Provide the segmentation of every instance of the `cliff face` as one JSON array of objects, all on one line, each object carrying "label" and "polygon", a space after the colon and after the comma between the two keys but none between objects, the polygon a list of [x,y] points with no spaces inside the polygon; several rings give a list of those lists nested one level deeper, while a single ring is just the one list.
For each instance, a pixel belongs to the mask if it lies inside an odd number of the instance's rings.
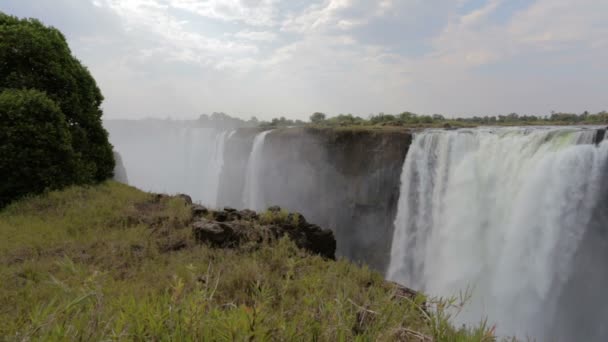
[{"label": "cliff face", "polygon": [[[352,260],[363,262],[379,270],[384,270],[389,260],[391,239],[399,192],[399,183],[402,166],[411,140],[411,134],[405,130],[335,129],[292,128],[276,130],[267,135],[262,154],[263,162],[262,179],[259,180],[261,196],[267,205],[280,205],[290,210],[303,213],[308,220],[332,229],[338,242],[337,253]],[[245,206],[241,198],[244,185],[244,176],[237,180],[237,174],[244,175],[253,137],[249,131],[239,132],[227,144],[224,165],[220,189],[221,199],[218,203],[240,207]]]},{"label": "cliff face", "polygon": [[245,178],[248,159],[251,152],[254,138],[262,130],[254,128],[240,129],[232,134],[225,144],[223,166],[219,181],[218,202],[221,206],[227,206],[235,208],[247,209],[242,199],[245,185]]}]

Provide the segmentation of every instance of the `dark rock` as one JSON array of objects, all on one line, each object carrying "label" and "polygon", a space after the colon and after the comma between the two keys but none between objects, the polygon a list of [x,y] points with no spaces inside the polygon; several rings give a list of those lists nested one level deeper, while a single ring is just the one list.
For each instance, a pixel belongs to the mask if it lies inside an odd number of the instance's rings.
[{"label": "dark rock", "polygon": [[153,199],[153,203],[159,203],[169,198],[169,196],[165,194],[155,194]]},{"label": "dark rock", "polygon": [[241,219],[246,220],[257,220],[259,216],[258,215],[256,212],[248,209],[246,209],[239,212]]},{"label": "dark rock", "polygon": [[[192,224],[193,233],[197,242],[209,244],[216,247],[235,247],[248,242],[260,243],[275,240],[287,236],[300,248],[329,259],[335,259],[336,245],[336,240],[332,231],[323,229],[316,225],[308,223],[302,214],[292,213],[288,215],[286,220],[281,220],[271,225],[260,225],[255,222],[259,217],[255,212],[250,210],[236,211],[229,211],[206,211],[212,213],[213,221],[201,217]],[[272,213],[278,213],[282,209],[274,207]],[[200,213],[204,209],[196,207]]]},{"label": "dark rock", "polygon": [[303,215],[298,213],[290,213],[288,216],[288,222],[291,222],[298,225],[306,225],[307,223],[307,222]]},{"label": "dark rock", "polygon": [[416,303],[425,311],[427,310],[427,306],[425,297],[423,295],[416,291],[394,282],[390,281],[385,281],[389,286],[393,288],[394,292],[393,293],[393,299],[397,300],[402,299],[406,299]]},{"label": "dark rock", "polygon": [[237,210],[231,207],[224,207],[224,211],[229,213],[233,212],[236,212]]},{"label": "dark rock", "polygon": [[601,128],[603,129],[599,129],[596,131],[596,135],[594,141],[595,144],[598,145],[604,140],[606,135],[606,131],[608,128]]},{"label": "dark rock", "polygon": [[233,212],[227,212],[227,221],[235,221],[243,219],[240,213],[236,211],[231,211]]},{"label": "dark rock", "polygon": [[187,205],[191,205],[193,204],[192,200],[190,196],[186,194],[178,194],[176,197],[183,199],[186,203]]},{"label": "dark rock", "polygon": [[213,217],[216,221],[220,222],[224,222],[228,220],[228,213],[227,213],[223,211],[217,211],[213,212]]},{"label": "dark rock", "polygon": [[193,216],[196,217],[201,217],[207,215],[209,212],[209,210],[205,207],[201,205],[193,205],[191,208]]},{"label": "dark rock", "polygon": [[233,229],[229,225],[207,220],[201,220],[193,223],[193,233],[196,241],[200,243],[206,243],[218,247],[227,247],[234,246],[239,240]]}]

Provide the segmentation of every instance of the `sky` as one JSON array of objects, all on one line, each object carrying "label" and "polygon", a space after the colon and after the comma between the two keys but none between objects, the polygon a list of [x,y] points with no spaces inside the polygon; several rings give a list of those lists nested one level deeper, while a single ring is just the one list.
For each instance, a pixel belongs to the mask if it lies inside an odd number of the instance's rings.
[{"label": "sky", "polygon": [[21,17],[34,17],[61,30],[66,36],[73,52],[91,71],[103,93],[105,118],[194,118],[203,113],[222,112],[247,119],[254,116],[262,120],[280,116],[304,120],[317,110],[332,115],[350,113],[366,117],[373,113],[397,113],[408,111],[424,114],[442,113],[447,116],[497,115],[511,113],[546,115],[553,111],[575,112],[608,110],[608,0],[323,0],[319,1],[277,0],[0,0],[0,11]]}]

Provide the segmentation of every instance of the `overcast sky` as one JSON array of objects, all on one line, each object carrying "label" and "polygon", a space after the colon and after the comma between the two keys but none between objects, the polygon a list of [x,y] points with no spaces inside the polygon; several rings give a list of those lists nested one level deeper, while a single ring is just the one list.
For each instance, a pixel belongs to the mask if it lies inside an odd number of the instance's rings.
[{"label": "overcast sky", "polygon": [[554,110],[578,112],[608,110],[608,0],[326,0],[322,1],[274,0],[1,0],[0,10],[12,15],[38,18],[64,32],[75,55],[90,68],[105,97],[105,118],[175,117],[190,118],[217,110],[248,119],[252,114],[262,119],[284,115],[293,118],[306,118],[315,110],[330,114],[349,113],[365,116],[371,113],[412,111],[425,114],[442,113],[452,116],[492,115],[513,112],[545,115]]}]

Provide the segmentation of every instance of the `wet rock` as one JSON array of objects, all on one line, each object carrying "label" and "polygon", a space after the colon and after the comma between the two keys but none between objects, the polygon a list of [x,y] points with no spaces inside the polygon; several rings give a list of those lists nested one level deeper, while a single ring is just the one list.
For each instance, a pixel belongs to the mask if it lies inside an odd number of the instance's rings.
[{"label": "wet rock", "polygon": [[605,139],[606,135],[606,131],[608,128],[601,128],[603,129],[599,129],[596,131],[596,135],[594,139],[594,143],[597,145],[598,145]]}]

